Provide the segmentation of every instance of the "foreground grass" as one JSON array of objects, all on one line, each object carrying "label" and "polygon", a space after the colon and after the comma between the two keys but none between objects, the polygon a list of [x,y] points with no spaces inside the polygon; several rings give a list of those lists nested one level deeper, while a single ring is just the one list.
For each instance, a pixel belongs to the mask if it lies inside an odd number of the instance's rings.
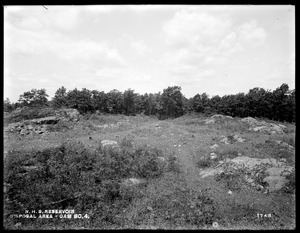
[{"label": "foreground grass", "polygon": [[[82,143],[65,143],[57,147],[50,148],[40,151],[30,151],[26,152],[14,150],[9,152],[5,162],[5,182],[7,186],[5,205],[5,219],[4,224],[7,229],[13,229],[17,226],[26,229],[48,229],[54,226],[59,229],[64,228],[84,227],[105,229],[106,228],[136,228],[141,225],[159,225],[159,223],[147,222],[155,216],[164,224],[172,228],[189,224],[198,227],[213,223],[214,209],[212,202],[205,193],[200,193],[183,190],[174,190],[170,193],[153,193],[149,198],[147,191],[152,190],[151,183],[155,182],[160,177],[167,177],[177,183],[181,168],[173,155],[162,155],[161,151],[155,148],[147,146],[136,147],[131,140],[124,139],[119,148],[104,148],[100,145],[95,151],[86,149]],[[47,210],[49,209],[74,209],[75,213],[90,216],[84,220],[72,219],[39,219],[10,218],[15,214],[20,214],[27,210]],[[122,186],[122,180],[133,177],[146,180],[146,184],[142,186]],[[134,204],[143,203],[133,210],[130,210]],[[167,157],[166,163],[161,162],[163,157]]]}]

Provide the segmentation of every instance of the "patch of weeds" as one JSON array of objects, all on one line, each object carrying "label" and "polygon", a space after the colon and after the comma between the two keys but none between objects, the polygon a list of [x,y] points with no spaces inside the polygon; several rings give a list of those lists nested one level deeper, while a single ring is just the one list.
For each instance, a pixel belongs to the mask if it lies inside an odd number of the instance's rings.
[{"label": "patch of weeds", "polygon": [[236,203],[231,206],[230,216],[229,214],[229,216],[231,221],[235,221],[233,222],[239,221],[246,220],[247,222],[253,220],[253,221],[257,219],[256,218],[257,210],[249,204],[242,204]]},{"label": "patch of weeds", "polygon": [[288,163],[294,163],[294,152],[288,149],[287,147],[270,140],[266,140],[265,143],[259,143],[253,146],[258,149],[263,153],[267,155],[272,158],[279,159],[284,158],[286,159]]},{"label": "patch of weeds", "polygon": [[152,206],[153,210],[153,214],[158,217],[164,219],[165,223],[172,228],[184,227],[188,225],[189,226],[203,227],[206,225],[211,225],[215,221],[216,217],[216,212],[215,205],[213,201],[209,196],[206,190],[197,191],[191,190],[175,190],[174,192],[165,194],[163,193],[151,199],[151,201],[146,205]]},{"label": "patch of weeds", "polygon": [[180,173],[181,171],[181,167],[177,157],[176,158],[175,154],[170,154],[167,160],[168,165],[167,166],[167,171],[169,172]]},{"label": "patch of weeds", "polygon": [[223,173],[217,175],[215,180],[224,184],[226,188],[232,191],[239,191],[244,183],[244,175],[242,174],[243,172],[234,171],[230,171],[228,170]]},{"label": "patch of weeds", "polygon": [[223,150],[218,153],[220,160],[226,159],[227,158],[232,159],[238,156],[239,153],[237,149],[229,148],[227,148]]},{"label": "patch of weeds", "polygon": [[296,183],[295,178],[295,170],[293,170],[292,173],[287,176],[286,175],[286,179],[289,181],[285,184],[285,186],[282,190],[286,193],[295,193],[295,187]]},{"label": "patch of weeds", "polygon": [[220,125],[220,129],[223,130],[227,130],[229,132],[239,132],[239,133],[248,131],[248,129],[249,127],[245,124],[234,121],[226,121],[225,123]]},{"label": "patch of weeds", "polygon": [[208,158],[204,158],[206,159],[200,159],[197,163],[197,167],[200,168],[207,168],[211,166],[212,165],[212,161]]},{"label": "patch of weeds", "polygon": [[228,135],[227,138],[228,139],[230,144],[234,143],[235,142],[234,137],[233,135]]},{"label": "patch of weeds", "polygon": [[278,139],[294,147],[295,147],[295,136],[293,135],[282,135],[284,136],[280,136]]},{"label": "patch of weeds", "polygon": [[[121,189],[123,179],[135,177],[138,178],[153,179],[162,175],[165,169],[161,162],[162,152],[156,148],[144,146],[135,148],[130,140],[124,139],[118,148],[107,147],[103,148],[101,145],[95,150],[89,150],[80,142],[66,142],[59,146],[39,151],[32,151],[28,152],[20,151],[10,151],[5,161],[5,173],[4,180],[7,185],[7,190],[6,215],[17,213],[21,213],[25,209],[47,209],[51,208],[60,209],[74,209],[78,212],[83,212],[102,213],[91,217],[91,224],[97,223],[101,226],[107,227],[111,224],[121,224],[117,216],[122,215],[124,209],[136,198],[140,198],[143,194],[138,187]],[[21,219],[13,219],[13,221],[19,222]]]}]

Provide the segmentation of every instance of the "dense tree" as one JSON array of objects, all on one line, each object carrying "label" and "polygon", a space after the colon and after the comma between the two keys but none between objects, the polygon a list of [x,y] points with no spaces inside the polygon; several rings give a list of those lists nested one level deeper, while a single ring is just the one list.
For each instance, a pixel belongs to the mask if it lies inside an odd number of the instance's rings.
[{"label": "dense tree", "polygon": [[172,86],[174,87],[169,87],[166,89],[164,89],[162,94],[160,98],[160,102],[162,107],[162,112],[160,112],[161,117],[162,115],[168,117],[178,117],[182,115],[183,115],[183,96],[181,92],[181,87],[177,86]]},{"label": "dense tree", "polygon": [[6,100],[4,100],[4,110],[5,112],[9,112],[13,110],[13,106],[10,101],[9,98],[6,98]]},{"label": "dense tree", "polygon": [[81,113],[91,112],[93,111],[92,100],[92,93],[88,89],[84,88],[80,91],[76,88],[73,90],[68,92],[67,95],[68,106],[76,109]]},{"label": "dense tree", "polygon": [[[181,87],[177,86],[169,87],[163,90],[163,93],[148,93],[141,95],[130,89],[124,91],[123,93],[115,89],[107,93],[102,92],[95,90],[91,91],[85,88],[80,91],[76,89],[67,92],[65,87],[59,88],[55,93],[52,106],[57,108],[64,107],[76,108],[82,113],[93,112],[97,110],[103,112],[115,114],[125,114],[129,115],[143,113],[147,115],[155,115],[162,119],[172,117],[178,117],[188,112],[196,112],[206,114],[212,114],[216,113],[229,115],[235,117],[248,117],[246,116],[265,118],[281,121],[295,122],[296,116],[295,90],[289,90],[288,84],[283,84],[273,91],[263,89],[258,87],[250,89],[247,94],[239,93],[234,95],[214,96],[211,98],[205,93],[197,94],[193,97],[188,99],[183,96],[181,92]],[[4,110],[9,111],[24,106],[43,106],[49,103],[45,89],[38,90],[33,89],[20,96],[19,102],[15,103],[10,103],[9,99],[4,100]]]},{"label": "dense tree", "polygon": [[67,89],[63,86],[61,87],[55,92],[55,96],[54,96],[52,104],[54,106],[52,107],[59,108],[68,106],[67,97]]},{"label": "dense tree", "polygon": [[106,94],[107,102],[107,107],[106,112],[113,113],[123,113],[126,111],[123,108],[123,96],[121,92],[115,89]]},{"label": "dense tree", "polygon": [[100,92],[96,90],[92,90],[94,91],[91,91],[92,95],[92,106],[95,111],[97,110],[103,112],[105,112],[107,108],[106,94],[102,91]]},{"label": "dense tree", "polygon": [[19,100],[18,102],[23,106],[42,106],[46,104],[48,100],[47,98],[48,96],[46,93],[46,89],[33,89],[30,91],[24,92],[21,96],[20,94]]},{"label": "dense tree", "polygon": [[136,104],[135,106],[136,95],[133,90],[129,89],[125,91],[124,90],[123,97],[123,104],[124,110],[126,115],[128,115],[132,114],[136,112]]}]

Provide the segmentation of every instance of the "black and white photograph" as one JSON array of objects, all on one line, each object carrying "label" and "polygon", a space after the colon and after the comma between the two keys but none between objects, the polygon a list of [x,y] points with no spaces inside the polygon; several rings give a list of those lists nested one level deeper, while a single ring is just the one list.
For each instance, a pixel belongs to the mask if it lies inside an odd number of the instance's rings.
[{"label": "black and white photograph", "polygon": [[295,89],[295,5],[244,5],[126,4],[96,5],[3,5],[3,226],[4,230],[213,230],[296,230],[295,152],[296,116]]}]

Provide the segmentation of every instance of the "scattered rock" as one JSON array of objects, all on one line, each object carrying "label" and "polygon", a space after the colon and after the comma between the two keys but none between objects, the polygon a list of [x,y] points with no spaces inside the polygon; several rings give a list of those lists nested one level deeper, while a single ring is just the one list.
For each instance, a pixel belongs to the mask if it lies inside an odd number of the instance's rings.
[{"label": "scattered rock", "polygon": [[102,140],[101,143],[103,147],[109,146],[114,147],[118,147],[117,142],[112,140]]},{"label": "scattered rock", "polygon": [[235,141],[236,140],[238,142],[242,143],[246,141],[246,140],[242,138],[238,135],[236,135],[233,137]]},{"label": "scattered rock", "polygon": [[211,150],[216,150],[217,147],[218,149],[219,145],[215,144],[211,146],[210,147]]},{"label": "scattered rock", "polygon": [[166,162],[166,159],[163,157],[159,157],[157,158],[163,162]]},{"label": "scattered rock", "polygon": [[285,125],[279,124],[277,125],[283,129],[286,129],[287,127]]},{"label": "scattered rock", "polygon": [[263,186],[258,184],[256,187],[257,191],[264,190],[264,187]]},{"label": "scattered rock", "polygon": [[220,142],[226,144],[230,144],[230,143],[227,137],[226,137],[222,139],[221,138]]},{"label": "scattered rock", "polygon": [[245,181],[251,184],[252,183],[254,183],[254,179],[250,178],[246,178]]},{"label": "scattered rock", "polygon": [[213,153],[210,153],[210,159],[216,159],[218,157],[216,153],[215,155],[214,151]]},{"label": "scattered rock", "polygon": [[205,124],[214,124],[215,122],[215,120],[213,119],[208,119],[203,121],[205,121]]},{"label": "scattered rock", "polygon": [[147,182],[145,179],[130,178],[123,180],[123,182],[121,184],[122,186],[127,187],[136,186],[144,184],[148,183]]},{"label": "scattered rock", "polygon": [[147,210],[149,211],[153,211],[153,208],[149,206],[147,206]]},{"label": "scattered rock", "polygon": [[23,169],[27,172],[29,172],[34,170],[38,170],[41,168],[37,166],[22,166]]}]

